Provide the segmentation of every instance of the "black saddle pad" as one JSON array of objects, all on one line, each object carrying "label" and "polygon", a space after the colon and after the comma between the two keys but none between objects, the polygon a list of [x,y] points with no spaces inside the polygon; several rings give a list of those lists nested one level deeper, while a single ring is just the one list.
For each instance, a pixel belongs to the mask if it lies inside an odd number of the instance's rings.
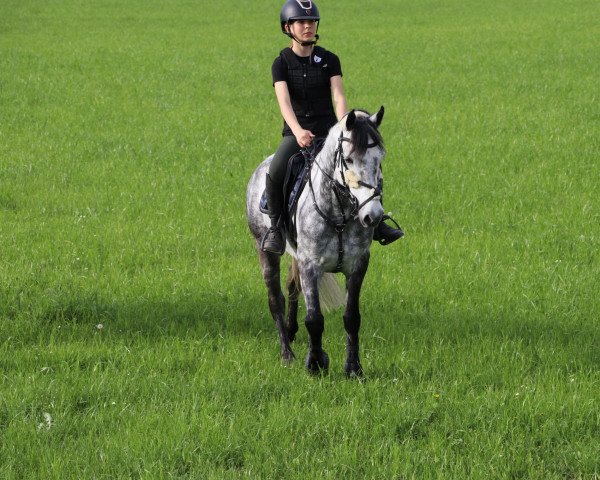
[{"label": "black saddle pad", "polygon": [[[293,211],[298,198],[303,188],[303,181],[305,177],[305,169],[307,163],[303,153],[299,152],[289,159],[285,180],[283,185],[284,197],[284,205],[286,205],[286,210],[285,214],[289,216]],[[260,209],[262,213],[268,214],[269,212],[267,200],[265,191],[263,192],[260,203]]]},{"label": "black saddle pad", "polygon": [[[286,229],[287,235],[291,242],[295,245],[296,237],[295,224],[294,219],[298,200],[307,182],[313,160],[321,149],[323,145],[324,141],[320,139],[313,143],[313,147],[310,151],[305,150],[298,152],[289,159],[285,178],[283,186],[285,211],[283,213],[283,221]],[[263,192],[260,202],[260,208],[261,212],[267,214],[269,213],[267,201],[265,192]]]}]

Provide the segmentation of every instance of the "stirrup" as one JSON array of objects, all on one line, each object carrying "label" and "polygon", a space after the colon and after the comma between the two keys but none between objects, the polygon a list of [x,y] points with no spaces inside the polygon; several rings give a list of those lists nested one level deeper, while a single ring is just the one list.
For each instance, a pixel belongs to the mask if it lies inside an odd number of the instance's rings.
[{"label": "stirrup", "polygon": [[[382,238],[377,240],[380,244],[384,246],[388,245],[401,238],[404,236],[404,232],[397,222],[390,216],[385,214],[382,218],[380,223],[389,220],[393,222],[395,224],[396,228],[400,233],[397,237],[390,240],[389,240]],[[387,225],[385,225],[391,228],[393,228]]]}]

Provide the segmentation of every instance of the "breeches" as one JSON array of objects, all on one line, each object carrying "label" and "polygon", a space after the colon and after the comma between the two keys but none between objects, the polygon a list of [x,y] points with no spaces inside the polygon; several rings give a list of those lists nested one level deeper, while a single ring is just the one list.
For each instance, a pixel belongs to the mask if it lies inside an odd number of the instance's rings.
[{"label": "breeches", "polygon": [[301,149],[296,140],[295,136],[284,136],[277,150],[276,151],[269,167],[269,175],[274,183],[278,188],[281,188],[285,179],[286,172],[289,158],[293,155],[301,150]]}]

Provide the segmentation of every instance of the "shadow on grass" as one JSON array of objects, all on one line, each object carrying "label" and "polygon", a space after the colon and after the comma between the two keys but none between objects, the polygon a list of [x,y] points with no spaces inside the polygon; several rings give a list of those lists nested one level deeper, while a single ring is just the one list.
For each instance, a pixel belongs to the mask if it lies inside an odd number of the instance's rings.
[{"label": "shadow on grass", "polygon": [[[389,305],[381,310],[366,308],[363,317],[363,349],[374,348],[377,342],[369,339],[374,332],[396,351],[412,350],[411,356],[422,351],[444,352],[461,351],[483,356],[482,361],[497,355],[496,349],[505,348],[512,356],[515,352],[525,355],[528,362],[534,366],[542,357],[557,364],[577,364],[581,367],[600,368],[600,330],[594,322],[558,315],[532,315],[526,312],[509,316],[502,311],[449,311],[443,308],[424,311],[405,303],[397,312]],[[11,319],[20,324],[15,326],[22,341],[38,343],[41,337],[50,333],[89,340],[89,332],[100,328],[108,334],[122,339],[143,337],[151,340],[168,337],[184,338],[255,337],[262,332],[271,333],[276,344],[276,330],[268,310],[266,295],[259,288],[245,290],[246,295],[206,292],[184,295],[170,299],[158,298],[147,298],[112,300],[102,296],[77,297],[72,294],[45,304],[27,313],[20,312]],[[337,341],[339,336],[332,337],[333,322],[341,322],[340,314],[327,314],[326,319],[326,342]],[[370,377],[397,376],[392,359],[378,372],[370,368]],[[2,329],[8,331],[8,321]]]},{"label": "shadow on grass", "polygon": [[[384,332],[378,334],[382,342],[396,345],[399,352],[405,351],[408,358],[420,357],[422,363],[418,365],[402,360],[402,356],[394,355],[387,363],[379,361],[368,372],[371,379],[391,380],[405,375],[413,376],[410,372],[429,380],[447,369],[447,365],[463,361],[471,366],[473,375],[479,370],[495,370],[488,367],[496,362],[511,365],[522,373],[536,372],[545,369],[553,369],[567,374],[574,371],[597,371],[600,367],[600,329],[597,324],[582,316],[578,317],[556,314],[535,314],[531,312],[509,315],[502,311],[490,312],[482,308],[482,312],[457,310],[452,312],[417,313],[404,309],[405,318],[401,316],[395,321],[392,329],[388,326]],[[368,339],[364,339],[363,346],[368,345]]]},{"label": "shadow on grass", "polygon": [[251,337],[261,330],[274,326],[264,298],[236,299],[229,298],[225,295],[198,294],[194,296],[170,300],[160,299],[138,299],[129,301],[116,301],[95,297],[69,297],[41,308],[39,312],[32,312],[26,316],[40,328],[54,328],[67,326],[102,329],[124,336],[143,336],[149,338],[171,336],[224,336],[239,335]]}]

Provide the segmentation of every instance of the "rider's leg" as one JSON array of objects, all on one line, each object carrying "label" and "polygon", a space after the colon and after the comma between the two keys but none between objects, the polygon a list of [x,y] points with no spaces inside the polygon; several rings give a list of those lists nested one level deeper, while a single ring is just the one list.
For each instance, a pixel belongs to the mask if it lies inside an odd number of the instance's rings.
[{"label": "rider's leg", "polygon": [[265,189],[271,222],[271,226],[264,236],[261,243],[261,248],[265,251],[279,254],[283,254],[285,250],[285,239],[281,228],[279,222],[283,209],[283,187],[289,158],[300,150],[300,149],[294,136],[284,136],[270,164],[266,180],[266,189]]},{"label": "rider's leg", "polygon": [[[375,229],[373,239],[377,241],[383,245],[387,245],[395,241],[404,236],[404,233],[400,227],[396,224],[397,228],[391,227],[382,221],[391,218],[385,215],[384,218],[378,225]],[[379,188],[382,193],[383,187],[383,180],[380,180]],[[383,205],[383,192],[381,198]]]}]

